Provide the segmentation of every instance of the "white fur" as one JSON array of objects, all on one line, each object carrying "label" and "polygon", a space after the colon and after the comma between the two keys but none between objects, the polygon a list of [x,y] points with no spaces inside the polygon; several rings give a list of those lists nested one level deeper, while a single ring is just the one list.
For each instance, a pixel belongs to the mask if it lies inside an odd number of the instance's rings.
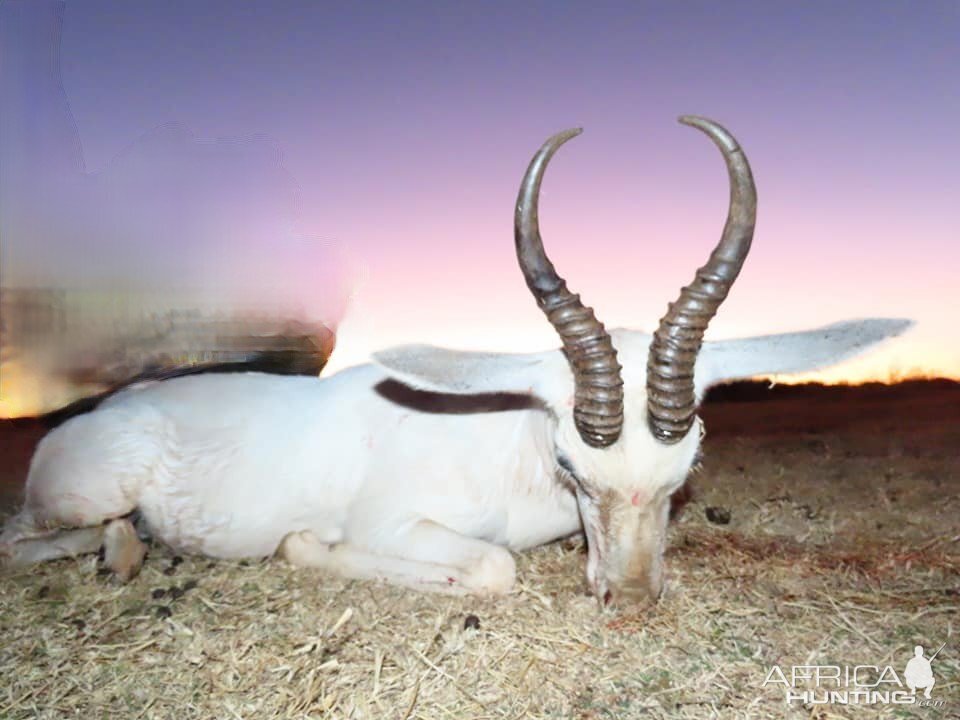
[{"label": "white fur", "polygon": [[[612,333],[625,372],[625,423],[620,441],[608,449],[589,448],[580,440],[572,421],[573,379],[560,351],[520,355],[469,353],[422,346],[400,347],[375,354],[376,365],[360,365],[324,379],[254,374],[195,375],[129,389],[51,432],[39,445],[29,471],[26,506],[0,536],[0,550],[40,538],[52,528],[95,526],[139,508],[153,536],[179,550],[228,558],[271,555],[280,548],[289,561],[328,568],[353,577],[378,577],[419,588],[457,592],[505,592],[513,582],[513,562],[501,547],[522,550],[586,529],[591,545],[587,576],[599,597],[622,583],[646,583],[658,593],[668,495],[683,482],[696,456],[700,440],[699,423],[679,444],[664,446],[647,431],[645,372],[650,335],[620,329]],[[705,344],[695,373],[698,393],[724,379],[814,369],[851,356],[909,326],[904,321],[862,320],[804,333]],[[458,413],[428,411],[389,397],[387,380],[395,380],[417,389],[448,394],[513,393],[536,398],[538,406],[492,412]],[[614,503],[617,531],[600,528],[601,496]],[[576,479],[558,467],[560,455],[575,467]],[[627,576],[642,564],[645,580]]]}]

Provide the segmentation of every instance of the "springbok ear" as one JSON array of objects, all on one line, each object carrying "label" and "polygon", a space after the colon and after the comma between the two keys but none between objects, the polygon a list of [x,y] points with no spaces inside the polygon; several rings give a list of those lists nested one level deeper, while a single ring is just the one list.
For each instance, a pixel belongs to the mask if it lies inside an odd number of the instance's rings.
[{"label": "springbok ear", "polygon": [[[524,354],[509,354],[457,351],[426,345],[405,345],[373,353],[372,358],[390,377],[415,389],[454,394],[513,393],[536,395],[549,402],[552,387],[557,384],[556,355],[563,361],[559,352]],[[561,372],[560,381],[565,376]]]},{"label": "springbok ear", "polygon": [[701,397],[709,387],[722,382],[764,375],[813,371],[833,365],[861,354],[882,341],[902,334],[915,324],[911,320],[875,318],[840,322],[809,331],[704,343],[699,355],[695,370],[696,396]]}]

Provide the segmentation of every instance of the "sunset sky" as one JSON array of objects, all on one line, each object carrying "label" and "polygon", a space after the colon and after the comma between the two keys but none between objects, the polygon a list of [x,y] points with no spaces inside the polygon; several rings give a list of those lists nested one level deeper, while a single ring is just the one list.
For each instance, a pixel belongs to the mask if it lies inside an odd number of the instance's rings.
[{"label": "sunset sky", "polygon": [[[728,126],[747,151],[759,189],[759,215],[753,250],[731,295],[711,327],[708,339],[793,330],[860,316],[912,317],[919,327],[887,350],[826,377],[852,379],[918,371],[960,377],[960,332],[955,314],[960,263],[960,4],[953,2],[701,2],[665,3],[453,2],[343,3],[313,2],[133,2],[85,0],[64,5],[60,62],[64,108],[41,51],[28,48],[30,32],[42,37],[59,4],[38,20],[4,7],[5,74],[2,102],[23,120],[6,176],[22,172],[39,189],[49,173],[118,177],[110,168],[142,156],[152,174],[157,155],[143,149],[146,136],[194,149],[233,143],[260,158],[187,187],[195,194],[216,186],[218,221],[184,230],[151,206],[149,221],[132,220],[123,241],[147,257],[183,254],[184,237],[213,232],[246,234],[251,269],[258,249],[307,288],[315,277],[331,292],[302,295],[318,314],[339,319],[342,294],[353,296],[336,355],[340,366],[378,347],[413,341],[502,350],[540,349],[558,344],[525,287],[513,257],[512,211],[519,181],[531,156],[548,135],[578,125],[586,132],[563,148],[548,171],[541,206],[543,238],[559,270],[607,325],[652,329],[670,301],[710,251],[722,228],[729,190],[719,153],[702,135],[675,122],[679,114],[704,114]],[[51,233],[25,215],[1,228],[7,254]],[[80,209],[62,210],[60,197],[89,197],[73,189],[41,199],[33,202],[75,229]],[[311,250],[274,255],[275,234],[298,238]],[[120,192],[98,194],[96,218],[110,217]],[[222,248],[224,236],[188,241]]]}]

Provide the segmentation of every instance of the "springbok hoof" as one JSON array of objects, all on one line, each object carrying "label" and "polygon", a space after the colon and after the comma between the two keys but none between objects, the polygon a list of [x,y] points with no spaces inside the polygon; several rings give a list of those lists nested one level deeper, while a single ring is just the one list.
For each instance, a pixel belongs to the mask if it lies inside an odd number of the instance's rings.
[{"label": "springbok hoof", "polygon": [[104,564],[112,570],[121,582],[127,582],[134,578],[140,571],[145,557],[147,548],[140,540],[134,527],[127,519],[118,519],[110,522],[106,527],[104,533]]},{"label": "springbok hoof", "polygon": [[282,540],[276,555],[292,565],[299,566],[307,565],[316,563],[319,555],[326,555],[329,551],[329,547],[320,541],[314,532],[309,530],[288,533]]},{"label": "springbok hoof", "polygon": [[516,563],[510,552],[502,547],[493,547],[484,553],[476,564],[463,579],[463,583],[466,587],[475,592],[498,595],[506,594],[510,592],[514,586],[516,577]]}]

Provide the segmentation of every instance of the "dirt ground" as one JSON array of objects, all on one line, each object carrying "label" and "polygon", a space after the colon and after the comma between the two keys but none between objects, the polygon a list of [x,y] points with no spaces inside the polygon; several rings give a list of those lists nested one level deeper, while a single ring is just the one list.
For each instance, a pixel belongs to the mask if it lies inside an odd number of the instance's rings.
[{"label": "dirt ground", "polygon": [[[519,584],[513,595],[498,599],[454,599],[294,570],[276,561],[227,562],[188,557],[181,560],[154,546],[140,577],[123,587],[98,571],[97,557],[63,560],[0,578],[0,719],[19,718],[424,718],[937,718],[960,718],[960,385],[950,382],[914,382],[891,387],[734,389],[718,392],[702,411],[708,428],[703,467],[691,477],[670,529],[667,593],[651,611],[603,612],[585,592],[583,543],[556,543],[519,557]],[[786,703],[783,683],[765,682],[775,665],[790,679],[793,666],[878,666],[858,677],[872,683],[887,664],[901,677],[916,644],[929,656],[943,644],[931,667],[936,680],[929,703],[860,705]],[[39,428],[29,423],[5,423],[0,430],[0,503],[12,508]],[[796,692],[814,687],[801,679]]]}]

